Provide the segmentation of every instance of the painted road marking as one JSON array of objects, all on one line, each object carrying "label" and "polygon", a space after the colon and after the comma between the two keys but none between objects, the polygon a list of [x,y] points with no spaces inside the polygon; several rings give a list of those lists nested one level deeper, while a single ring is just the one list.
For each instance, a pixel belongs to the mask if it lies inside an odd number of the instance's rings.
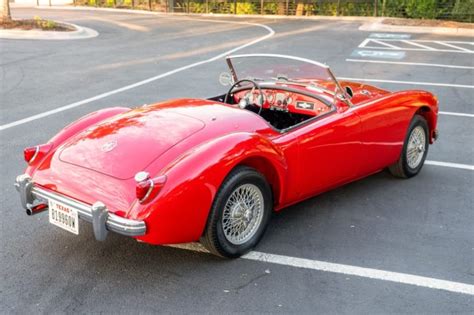
[{"label": "painted road marking", "polygon": [[[452,41],[445,41],[423,40],[378,39],[366,38],[357,48],[375,49],[394,50],[417,51],[440,52],[463,53],[467,53],[472,54],[474,51],[470,49],[459,46],[460,45],[466,45],[470,46],[474,45],[474,42]],[[447,50],[446,47],[452,48]]]},{"label": "painted road marking", "polygon": [[474,285],[420,276],[409,274],[362,267],[327,262],[287,256],[271,254],[259,252],[251,252],[241,258],[245,259],[299,268],[335,273],[355,276],[372,279],[392,282],[422,287],[426,288],[435,289],[470,295],[474,295]]},{"label": "painted road marking", "polygon": [[339,77],[337,78],[341,80],[354,81],[367,82],[388,83],[398,84],[415,85],[432,86],[445,87],[464,88],[473,89],[474,87],[473,85],[448,84],[444,83],[425,82],[407,81],[390,80],[376,79],[355,78],[345,77]]},{"label": "painted road marking", "polygon": [[407,34],[400,34],[382,33],[374,33],[370,34],[369,38],[388,39],[410,39],[411,37],[411,35]]},{"label": "painted road marking", "polygon": [[[265,40],[275,34],[274,30],[266,25],[263,24],[244,22],[224,21],[220,20],[196,19],[191,19],[195,21],[219,23],[252,25],[266,29],[269,33],[250,42],[227,51],[214,57],[187,65],[167,72],[123,87],[113,90],[73,103],[31,116],[9,123],[0,126],[0,131],[4,130],[46,117],[61,112],[87,104],[103,98],[129,90],[149,83],[188,69],[212,62],[228,55],[232,53]],[[466,85],[450,84],[423,82],[400,81],[390,80],[368,79],[346,78],[341,78],[339,79],[350,80],[365,82],[373,82],[417,85],[422,85],[446,87],[469,88],[474,88],[474,86]],[[456,42],[450,41],[450,43],[467,43],[465,42]],[[369,52],[369,54],[373,54],[373,52]]]},{"label": "painted road marking", "polygon": [[163,78],[188,69],[212,62],[240,50],[265,40],[274,35],[275,34],[274,30],[266,25],[256,23],[215,20],[199,19],[191,19],[194,21],[234,24],[251,25],[263,28],[268,31],[268,34],[232,49],[224,52],[218,55],[205,60],[193,63],[167,72],[129,85],[103,93],[80,101],[76,102],[41,113],[34,115],[9,123],[0,126],[0,131],[4,130],[46,117],[61,112],[87,104],[97,100],[135,88]]},{"label": "painted road marking", "polygon": [[454,168],[467,170],[474,171],[474,165],[462,164],[456,163],[444,162],[427,160],[426,159],[425,164],[429,165],[446,167],[450,168]]},{"label": "painted road marking", "polygon": [[[202,64],[208,63],[227,55],[229,51],[218,56],[202,61],[191,64],[165,73],[130,85],[125,86],[121,88],[104,93],[98,95],[84,100],[67,105],[48,111],[22,119],[0,126],[0,131],[4,130],[55,114],[64,111],[83,105],[87,104],[100,99],[152,82],[168,76],[178,72],[192,68]],[[465,88],[473,89],[474,86],[470,85],[449,84],[428,82],[399,81],[393,80],[371,79],[343,77],[337,78],[341,80],[368,82],[385,83],[398,84],[432,86],[444,87]],[[231,52],[238,50],[237,48]]]},{"label": "painted road marking", "polygon": [[435,41],[435,43],[445,46],[461,50],[468,52],[472,52],[471,50],[461,47],[451,44],[450,44],[447,42]]},{"label": "painted road marking", "polygon": [[439,114],[446,115],[456,116],[463,117],[467,117],[474,118],[474,114],[462,113],[454,112],[450,112],[440,111]]},{"label": "painted road marking", "polygon": [[[348,275],[371,279],[391,282],[447,291],[461,294],[474,295],[474,285],[458,282],[443,280],[435,278],[427,277],[404,273],[394,272],[377,269],[341,264],[309,259],[252,251],[240,258],[241,259],[274,264],[291,267]],[[168,245],[171,247],[193,251],[209,253],[203,246],[198,243],[190,243],[186,244]]]},{"label": "painted road marking", "polygon": [[345,60],[349,62],[370,63],[391,64],[399,65],[403,65],[424,66],[439,67],[444,68],[465,69],[474,69],[474,67],[468,66],[449,65],[441,64],[422,63],[408,62],[384,61],[378,60],[362,59],[347,59]]},{"label": "painted road marking", "polygon": [[372,39],[371,40],[372,42],[378,44],[382,46],[388,47],[394,49],[399,49],[399,47],[393,45],[383,41]]},{"label": "painted road marking", "polygon": [[437,50],[433,48],[413,41],[403,40],[401,42],[414,46],[425,49],[426,50]]},{"label": "painted road marking", "polygon": [[351,53],[351,57],[369,57],[373,58],[390,59],[402,59],[404,58],[406,53],[402,51],[386,51],[368,50],[364,50],[356,49]]}]

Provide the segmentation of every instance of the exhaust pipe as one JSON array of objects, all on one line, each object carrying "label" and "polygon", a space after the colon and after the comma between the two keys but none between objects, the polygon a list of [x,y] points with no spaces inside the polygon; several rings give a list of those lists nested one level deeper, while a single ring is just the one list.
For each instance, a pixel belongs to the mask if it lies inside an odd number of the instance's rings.
[{"label": "exhaust pipe", "polygon": [[37,214],[44,211],[48,209],[48,205],[46,204],[39,204],[35,206],[30,205],[28,206],[26,212],[29,216]]}]

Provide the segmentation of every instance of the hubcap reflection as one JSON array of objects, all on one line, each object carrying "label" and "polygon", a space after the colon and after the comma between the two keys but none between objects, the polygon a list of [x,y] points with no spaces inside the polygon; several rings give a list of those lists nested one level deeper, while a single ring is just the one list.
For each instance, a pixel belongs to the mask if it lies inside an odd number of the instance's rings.
[{"label": "hubcap reflection", "polygon": [[225,237],[230,242],[235,245],[239,245],[245,243],[253,237],[257,231],[263,218],[264,206],[263,196],[259,188],[252,184],[245,184],[236,188],[229,197],[225,205],[222,218],[222,225]]}]

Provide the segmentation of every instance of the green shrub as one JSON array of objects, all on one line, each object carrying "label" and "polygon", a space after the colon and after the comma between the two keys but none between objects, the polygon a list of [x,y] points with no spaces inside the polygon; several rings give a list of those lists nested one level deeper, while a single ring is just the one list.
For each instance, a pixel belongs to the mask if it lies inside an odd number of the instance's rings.
[{"label": "green shrub", "polygon": [[[378,0],[378,15],[396,17],[430,19],[448,19],[467,22],[472,22],[474,6],[474,0]],[[374,16],[374,0],[288,0],[288,14],[321,15]],[[176,12],[187,12],[189,7],[189,12],[196,13],[220,13],[233,14],[235,9],[237,14],[261,14],[260,0],[238,0],[236,8],[233,0],[209,0],[206,6],[206,0],[192,0],[188,2],[181,0],[175,0]],[[265,0],[263,4],[263,14],[287,14],[285,0]],[[80,4],[85,3],[92,6],[113,6],[115,0],[75,0]],[[117,6],[131,6],[132,0],[117,0]],[[135,0],[135,4],[139,9],[145,1]],[[158,3],[162,0],[151,0]]]},{"label": "green shrub", "polygon": [[236,9],[237,14],[255,14],[259,13],[255,4],[256,3],[246,2],[237,2]]},{"label": "green shrub", "polygon": [[472,23],[473,22],[474,6],[474,0],[456,0],[456,2],[453,9],[451,13],[454,20]]},{"label": "green shrub", "polygon": [[432,19],[436,18],[440,10],[437,6],[437,0],[407,0],[405,8],[408,17],[415,18],[425,18]]},{"label": "green shrub", "polygon": [[264,13],[267,14],[277,14],[278,12],[278,4],[275,2],[265,2],[263,7],[264,9]]}]

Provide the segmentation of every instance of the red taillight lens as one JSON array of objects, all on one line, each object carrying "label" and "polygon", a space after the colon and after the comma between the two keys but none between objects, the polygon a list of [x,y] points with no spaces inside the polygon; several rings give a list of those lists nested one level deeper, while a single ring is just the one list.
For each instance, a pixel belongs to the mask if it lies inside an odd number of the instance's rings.
[{"label": "red taillight lens", "polygon": [[44,144],[42,145],[35,146],[33,147],[29,147],[25,149],[24,150],[24,158],[26,162],[30,164],[37,160],[39,160],[43,157],[51,150],[52,146],[51,144]]},{"label": "red taillight lens", "polygon": [[138,200],[141,204],[145,203],[151,200],[156,197],[166,181],[166,177],[167,176],[163,175],[152,179],[147,179],[137,182],[136,187],[136,196]]},{"label": "red taillight lens", "polygon": [[35,160],[37,155],[39,151],[39,146],[34,146],[36,147],[29,147],[24,149],[24,158],[27,163],[33,162]]}]

